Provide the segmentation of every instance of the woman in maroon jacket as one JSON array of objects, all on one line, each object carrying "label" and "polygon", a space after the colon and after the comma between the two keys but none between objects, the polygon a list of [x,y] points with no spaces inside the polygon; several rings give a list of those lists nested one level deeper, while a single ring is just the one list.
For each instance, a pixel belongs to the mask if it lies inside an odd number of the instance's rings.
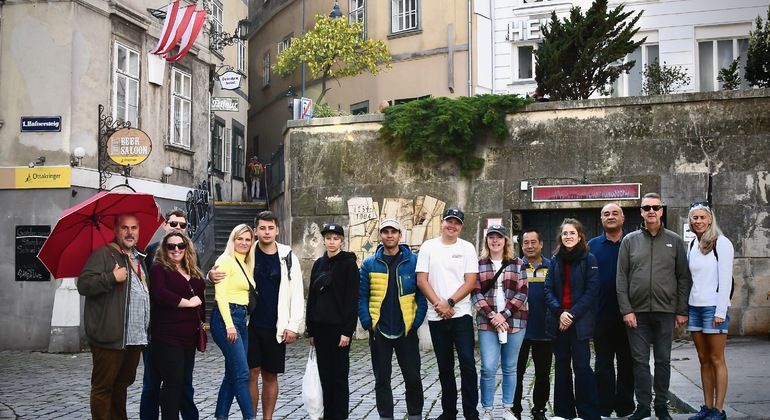
[{"label": "woman in maroon jacket", "polygon": [[196,253],[189,238],[179,232],[171,232],[164,237],[150,273],[152,362],[161,379],[160,403],[162,419],[178,419],[184,388],[192,384],[185,383],[191,381],[199,326],[205,309],[204,283],[203,276],[197,265]]}]

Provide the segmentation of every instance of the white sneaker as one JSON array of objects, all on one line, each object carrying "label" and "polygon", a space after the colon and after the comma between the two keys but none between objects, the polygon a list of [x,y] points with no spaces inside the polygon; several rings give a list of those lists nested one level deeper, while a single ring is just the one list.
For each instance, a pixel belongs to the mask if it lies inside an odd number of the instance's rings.
[{"label": "white sneaker", "polygon": [[483,415],[482,413],[481,419],[484,420],[494,420],[493,408],[484,408]]},{"label": "white sneaker", "polygon": [[506,420],[517,420],[516,416],[515,415],[511,410],[511,408],[506,407],[503,411],[503,419]]}]

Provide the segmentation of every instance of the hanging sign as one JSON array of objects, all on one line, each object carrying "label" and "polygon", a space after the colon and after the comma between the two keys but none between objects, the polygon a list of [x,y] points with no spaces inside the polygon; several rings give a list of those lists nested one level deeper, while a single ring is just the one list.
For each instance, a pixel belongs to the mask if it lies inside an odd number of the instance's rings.
[{"label": "hanging sign", "polygon": [[211,111],[216,111],[239,112],[239,103],[238,98],[220,97],[211,97]]},{"label": "hanging sign", "polygon": [[228,71],[219,76],[220,85],[222,89],[227,90],[235,90],[239,88],[241,83],[242,75],[234,71]]},{"label": "hanging sign", "polygon": [[141,130],[134,128],[124,128],[113,133],[107,140],[107,154],[112,161],[122,166],[134,166],[140,164],[146,160],[151,152],[152,148],[152,143],[148,135]]}]

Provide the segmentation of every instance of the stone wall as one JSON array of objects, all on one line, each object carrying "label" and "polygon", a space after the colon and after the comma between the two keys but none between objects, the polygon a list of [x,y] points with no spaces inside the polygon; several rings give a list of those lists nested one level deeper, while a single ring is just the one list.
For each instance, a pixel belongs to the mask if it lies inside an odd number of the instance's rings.
[{"label": "stone wall", "polygon": [[[367,255],[376,237],[370,230],[386,204],[396,202],[410,211],[390,206],[392,214],[412,226],[424,222],[426,229],[417,232],[418,241],[435,235],[435,212],[420,220],[418,208],[428,197],[448,206],[457,206],[466,211],[466,226],[462,236],[478,246],[488,217],[501,217],[506,225],[516,229],[520,211],[591,208],[597,211],[608,201],[531,202],[531,186],[615,183],[641,183],[641,192],[660,191],[666,205],[668,227],[681,235],[691,201],[705,199],[708,174],[713,176],[713,204],[721,227],[735,245],[735,293],[730,314],[732,334],[766,334],[770,328],[770,257],[770,171],[770,112],[770,89],[630,98],[621,98],[532,104],[521,112],[507,116],[511,135],[502,142],[482,138],[477,153],[486,159],[486,166],[473,178],[461,178],[452,162],[406,163],[377,139],[382,115],[356,116],[288,123],[286,135],[287,202],[291,240],[296,253],[302,258],[306,280],[312,262],[323,250],[317,228],[327,221],[341,223],[359,234],[348,244],[362,256]],[[619,201],[623,207],[638,207],[638,199]],[[363,201],[373,208],[349,207]],[[529,189],[521,189],[521,181],[528,181]]]}]

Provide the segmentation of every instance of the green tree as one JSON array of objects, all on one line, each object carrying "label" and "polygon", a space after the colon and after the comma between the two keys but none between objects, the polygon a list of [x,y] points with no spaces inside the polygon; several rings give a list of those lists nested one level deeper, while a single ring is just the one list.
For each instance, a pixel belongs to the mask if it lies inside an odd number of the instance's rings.
[{"label": "green tree", "polygon": [[724,68],[720,69],[718,74],[717,79],[722,85],[722,90],[736,90],[740,88],[741,80],[739,73],[739,63],[740,57],[738,57],[732,61],[730,65]]},{"label": "green tree", "polygon": [[763,25],[761,17],[758,16],[756,20],[756,27],[754,31],[750,31],[746,65],[745,70],[745,79],[752,85],[766,88],[770,86],[770,6],[768,6],[767,17]]},{"label": "green tree", "polygon": [[643,72],[643,80],[642,93],[645,95],[662,95],[669,94],[677,90],[682,86],[689,85],[691,80],[689,74],[680,66],[667,66],[665,62],[661,65],[657,61],[646,66]]},{"label": "green tree", "polygon": [[345,19],[334,19],[317,14],[314,28],[301,37],[292,39],[290,46],[279,54],[276,62],[272,67],[273,71],[283,77],[290,75],[305,62],[310,75],[321,80],[321,92],[315,103],[321,104],[323,98],[331,88],[327,86],[328,79],[338,79],[344,77],[357,75],[365,71],[375,75],[385,68],[389,68],[390,55],[384,42],[361,38],[363,23],[359,22],[352,23]]},{"label": "green tree", "polygon": [[623,58],[641,45],[647,38],[634,42],[633,38],[640,28],[634,27],[641,16],[641,12],[629,19],[633,12],[625,12],[622,4],[610,11],[607,10],[607,0],[596,0],[583,16],[580,7],[573,7],[570,11],[570,15],[561,22],[553,11],[549,23],[543,30],[543,41],[536,51],[536,82],[543,92],[556,100],[586,99],[597,91],[608,95],[611,84],[620,76],[621,72],[628,72],[635,64],[634,59],[622,64]]}]

